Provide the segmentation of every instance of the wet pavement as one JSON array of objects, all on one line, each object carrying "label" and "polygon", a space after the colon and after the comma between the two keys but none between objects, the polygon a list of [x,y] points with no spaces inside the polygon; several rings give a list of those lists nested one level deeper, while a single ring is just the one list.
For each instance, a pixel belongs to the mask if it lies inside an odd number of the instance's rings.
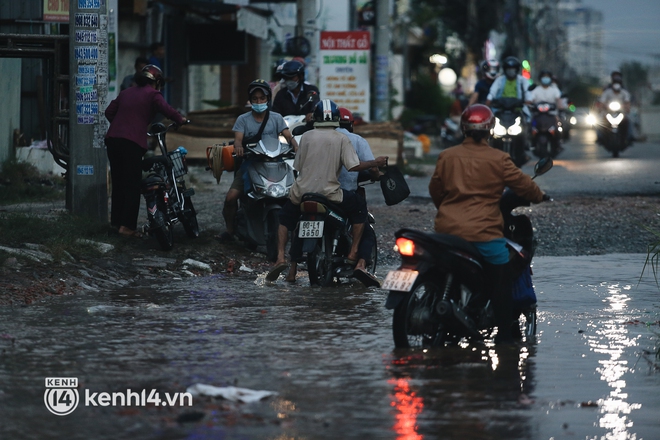
[{"label": "wet pavement", "polygon": [[[252,283],[221,275],[178,280],[135,289],[80,293],[74,296],[48,299],[28,307],[0,308],[0,438],[59,438],[82,439],[123,438],[168,439],[182,438],[273,439],[349,438],[408,439],[434,438],[455,439],[655,439],[660,427],[660,375],[641,354],[659,347],[660,292],[649,272],[639,281],[646,255],[621,254],[599,256],[535,258],[534,278],[540,305],[537,343],[502,348],[476,344],[426,352],[392,350],[391,313],[383,308],[386,292],[347,285],[327,289],[311,288],[302,277],[297,285],[265,283],[260,273]],[[278,394],[250,404],[194,396],[191,408],[185,398],[170,406],[100,405],[98,399],[88,402],[85,395],[156,391],[162,400],[197,383],[271,391]],[[59,417],[48,412],[44,401],[46,377],[77,377],[79,404],[71,414]]]}]

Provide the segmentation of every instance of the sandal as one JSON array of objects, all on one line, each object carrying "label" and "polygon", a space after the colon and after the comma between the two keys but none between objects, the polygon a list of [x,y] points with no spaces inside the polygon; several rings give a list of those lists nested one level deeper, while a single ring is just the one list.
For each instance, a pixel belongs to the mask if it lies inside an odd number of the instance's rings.
[{"label": "sandal", "polygon": [[127,228],[123,227],[122,227],[118,230],[118,234],[125,237],[137,238],[139,239],[143,237],[142,233],[136,230],[131,230]]},{"label": "sandal", "polygon": [[276,281],[281,273],[288,268],[289,264],[285,262],[283,263],[278,264],[271,269],[266,276],[266,280],[271,282]]}]

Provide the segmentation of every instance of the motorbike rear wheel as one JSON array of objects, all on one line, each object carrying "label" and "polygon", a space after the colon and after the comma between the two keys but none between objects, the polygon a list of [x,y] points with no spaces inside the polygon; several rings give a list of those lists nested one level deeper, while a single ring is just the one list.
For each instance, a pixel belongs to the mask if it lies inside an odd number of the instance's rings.
[{"label": "motorbike rear wheel", "polygon": [[528,342],[536,337],[537,323],[537,309],[535,304],[531,306],[527,307],[520,312],[520,316],[518,318],[522,336],[525,337],[526,341]]},{"label": "motorbike rear wheel", "polygon": [[278,246],[279,215],[279,211],[275,209],[272,210],[267,213],[266,228],[266,243],[267,259],[272,262],[275,262],[277,258]]},{"label": "motorbike rear wheel", "polygon": [[435,345],[443,345],[448,336],[436,315],[433,305],[436,297],[441,291],[439,286],[431,281],[423,281],[414,287],[413,291],[403,300],[399,304],[394,311],[392,328],[395,347],[400,348],[420,348]]},{"label": "motorbike rear wheel", "polygon": [[166,223],[165,218],[163,214],[160,210],[156,210],[153,216],[152,223],[152,232],[155,236],[162,250],[171,250],[173,246],[173,236],[172,225]]},{"label": "motorbike rear wheel", "polygon": [[550,147],[550,143],[546,135],[540,134],[537,139],[537,157],[542,158],[551,156]]},{"label": "motorbike rear wheel", "polygon": [[188,237],[191,238],[195,238],[199,237],[199,228],[195,210],[190,197],[185,197],[184,202],[185,209],[179,219],[181,222]]},{"label": "motorbike rear wheel", "polygon": [[314,250],[307,255],[308,274],[309,280],[311,285],[319,285],[322,287],[326,287],[331,285],[333,281],[332,264],[332,238],[325,235],[320,238]]}]

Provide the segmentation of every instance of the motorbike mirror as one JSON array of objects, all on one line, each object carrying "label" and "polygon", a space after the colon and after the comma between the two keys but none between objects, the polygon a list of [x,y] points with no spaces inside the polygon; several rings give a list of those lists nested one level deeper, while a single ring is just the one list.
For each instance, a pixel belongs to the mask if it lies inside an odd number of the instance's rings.
[{"label": "motorbike mirror", "polygon": [[535,164],[534,169],[534,177],[545,174],[547,172],[553,167],[553,162],[552,158],[548,157],[543,157],[545,158],[542,158]]}]

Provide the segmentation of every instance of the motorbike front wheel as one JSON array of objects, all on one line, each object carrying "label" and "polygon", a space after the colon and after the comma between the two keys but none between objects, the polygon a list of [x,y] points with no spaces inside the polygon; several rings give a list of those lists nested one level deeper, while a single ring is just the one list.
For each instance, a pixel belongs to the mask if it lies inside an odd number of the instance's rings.
[{"label": "motorbike front wheel", "polygon": [[269,261],[274,262],[277,260],[278,244],[279,216],[279,211],[275,209],[268,212],[266,223],[266,245],[267,257]]},{"label": "motorbike front wheel", "polygon": [[440,288],[436,283],[429,281],[423,281],[417,284],[408,297],[401,301],[394,311],[392,324],[394,343],[397,348],[420,348],[443,344],[449,338],[434,309],[434,299],[440,292]]},{"label": "motorbike front wheel", "polygon": [[309,281],[311,285],[319,285],[322,287],[326,287],[331,285],[333,280],[332,265],[332,238],[325,235],[320,238],[314,250],[308,254],[307,260]]},{"label": "motorbike front wheel", "polygon": [[184,203],[185,209],[180,217],[180,220],[188,237],[191,238],[195,238],[199,237],[199,228],[195,210],[190,197],[185,197]]},{"label": "motorbike front wheel", "polygon": [[155,236],[162,250],[171,250],[173,246],[173,236],[172,225],[167,223],[164,216],[160,210],[156,210],[154,214],[151,222],[152,226],[152,232]]}]

